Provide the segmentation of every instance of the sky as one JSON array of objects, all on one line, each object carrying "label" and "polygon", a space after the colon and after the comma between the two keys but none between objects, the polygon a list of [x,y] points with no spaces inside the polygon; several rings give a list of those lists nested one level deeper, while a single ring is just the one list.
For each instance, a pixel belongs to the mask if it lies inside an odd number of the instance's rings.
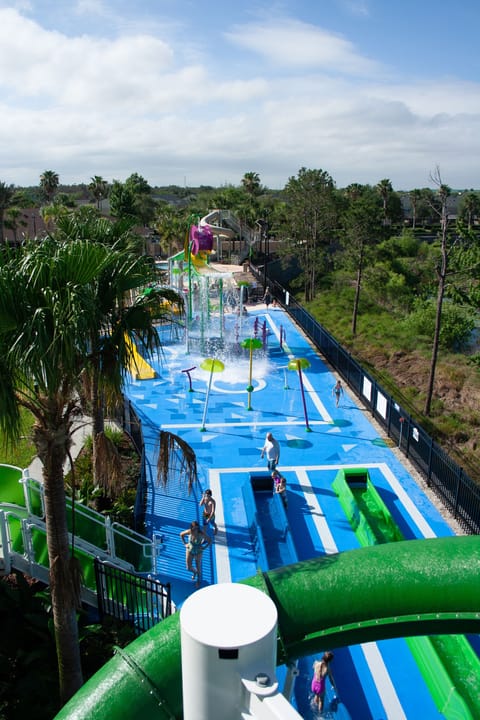
[{"label": "sky", "polygon": [[219,0],[0,0],[0,180],[20,186],[37,185],[44,170],[55,170],[62,184],[88,183],[95,174],[111,182],[139,172],[151,185],[210,186],[239,185],[246,172],[258,172],[262,185],[279,190],[302,168],[327,170],[339,189],[355,182],[374,184],[387,177],[396,190],[430,187],[437,168],[443,183],[458,189],[480,188],[480,3],[476,0],[458,0],[454,3],[435,0],[245,0],[236,3]]}]

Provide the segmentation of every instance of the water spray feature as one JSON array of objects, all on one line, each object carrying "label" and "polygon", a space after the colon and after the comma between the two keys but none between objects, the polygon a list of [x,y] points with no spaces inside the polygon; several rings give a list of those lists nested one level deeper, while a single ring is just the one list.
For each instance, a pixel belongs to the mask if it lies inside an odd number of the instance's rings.
[{"label": "water spray feature", "polygon": [[189,392],[194,392],[193,386],[192,385],[191,372],[196,369],[196,366],[195,366],[190,367],[190,368],[182,370],[182,373],[184,373],[187,375],[189,383]]},{"label": "water spray feature", "polygon": [[306,432],[311,432],[311,429],[309,425],[305,396],[302,374],[302,368],[306,369],[310,366],[310,362],[305,358],[298,358],[290,360],[288,364],[288,369],[297,371],[298,373],[302,398],[306,427]]},{"label": "water spray feature", "polygon": [[224,368],[225,368],[224,363],[217,359],[211,358],[206,358],[201,364],[201,368],[210,372],[209,380],[206,397],[202,422],[201,432],[206,431],[205,423],[206,419],[208,404],[209,396],[214,372],[223,372]]},{"label": "water spray feature", "polygon": [[256,349],[262,348],[262,342],[257,338],[248,338],[242,341],[241,346],[249,349],[249,383],[247,387],[248,398],[247,409],[252,411],[251,400],[251,395],[254,389],[252,383],[252,376],[253,354],[253,350]]}]

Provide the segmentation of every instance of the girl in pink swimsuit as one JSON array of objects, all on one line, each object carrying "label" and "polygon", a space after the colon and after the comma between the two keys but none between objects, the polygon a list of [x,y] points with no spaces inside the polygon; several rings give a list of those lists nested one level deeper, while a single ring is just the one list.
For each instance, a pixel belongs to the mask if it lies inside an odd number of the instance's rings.
[{"label": "girl in pink swimsuit", "polygon": [[320,713],[322,712],[324,702],[326,686],[326,677],[328,675],[333,686],[336,691],[336,686],[330,669],[329,664],[333,659],[334,655],[331,651],[328,651],[323,654],[321,661],[316,660],[313,665],[313,670],[314,672],[311,684],[311,690],[314,695],[314,704]]}]

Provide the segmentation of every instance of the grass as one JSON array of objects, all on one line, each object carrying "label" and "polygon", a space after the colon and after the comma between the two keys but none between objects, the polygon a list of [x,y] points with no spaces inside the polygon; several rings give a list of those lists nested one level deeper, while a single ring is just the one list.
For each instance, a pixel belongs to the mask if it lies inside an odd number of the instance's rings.
[{"label": "grass", "polygon": [[26,410],[22,408],[21,413],[22,434],[19,440],[14,444],[7,444],[5,435],[0,431],[0,463],[13,465],[22,468],[28,467],[35,457],[37,453],[34,445],[30,438],[34,420],[33,416]]},{"label": "grass", "polygon": [[401,313],[388,312],[370,303],[366,292],[361,300],[355,338],[350,331],[353,303],[353,292],[351,287],[337,286],[322,288],[313,301],[305,307],[336,339],[347,350],[375,377],[385,390],[398,400],[433,438],[443,445],[457,464],[464,467],[471,478],[480,484],[478,433],[480,415],[478,411],[480,396],[480,362],[476,362],[476,355],[469,357],[461,352],[456,353],[440,348],[436,369],[434,394],[429,418],[424,416],[423,409],[431,358],[431,339],[412,334]]}]

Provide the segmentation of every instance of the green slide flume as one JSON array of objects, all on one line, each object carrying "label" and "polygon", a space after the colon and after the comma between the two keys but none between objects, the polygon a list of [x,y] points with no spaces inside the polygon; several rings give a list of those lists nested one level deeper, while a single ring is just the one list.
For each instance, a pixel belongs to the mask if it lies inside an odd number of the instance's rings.
[{"label": "green slide flume", "polygon": [[[447,720],[475,720],[480,717],[480,661],[465,635],[437,635],[429,637],[406,637],[406,642],[429,689],[437,708]],[[346,515],[360,542],[364,546],[396,542],[403,539],[403,535],[370,479],[368,470],[360,468],[342,470],[338,472],[332,486],[338,497]]]},{"label": "green slide flume", "polygon": [[[338,647],[385,638],[444,633],[480,633],[480,536],[464,536],[388,543],[321,557],[276,569],[243,581],[269,594],[277,607],[279,644],[278,663],[319,652],[327,647]],[[126,717],[140,717],[144,720],[159,719],[182,720],[180,628],[178,612],[149,630],[117,654],[92,677],[57,715],[57,720],[105,720],[121,720]]]}]

